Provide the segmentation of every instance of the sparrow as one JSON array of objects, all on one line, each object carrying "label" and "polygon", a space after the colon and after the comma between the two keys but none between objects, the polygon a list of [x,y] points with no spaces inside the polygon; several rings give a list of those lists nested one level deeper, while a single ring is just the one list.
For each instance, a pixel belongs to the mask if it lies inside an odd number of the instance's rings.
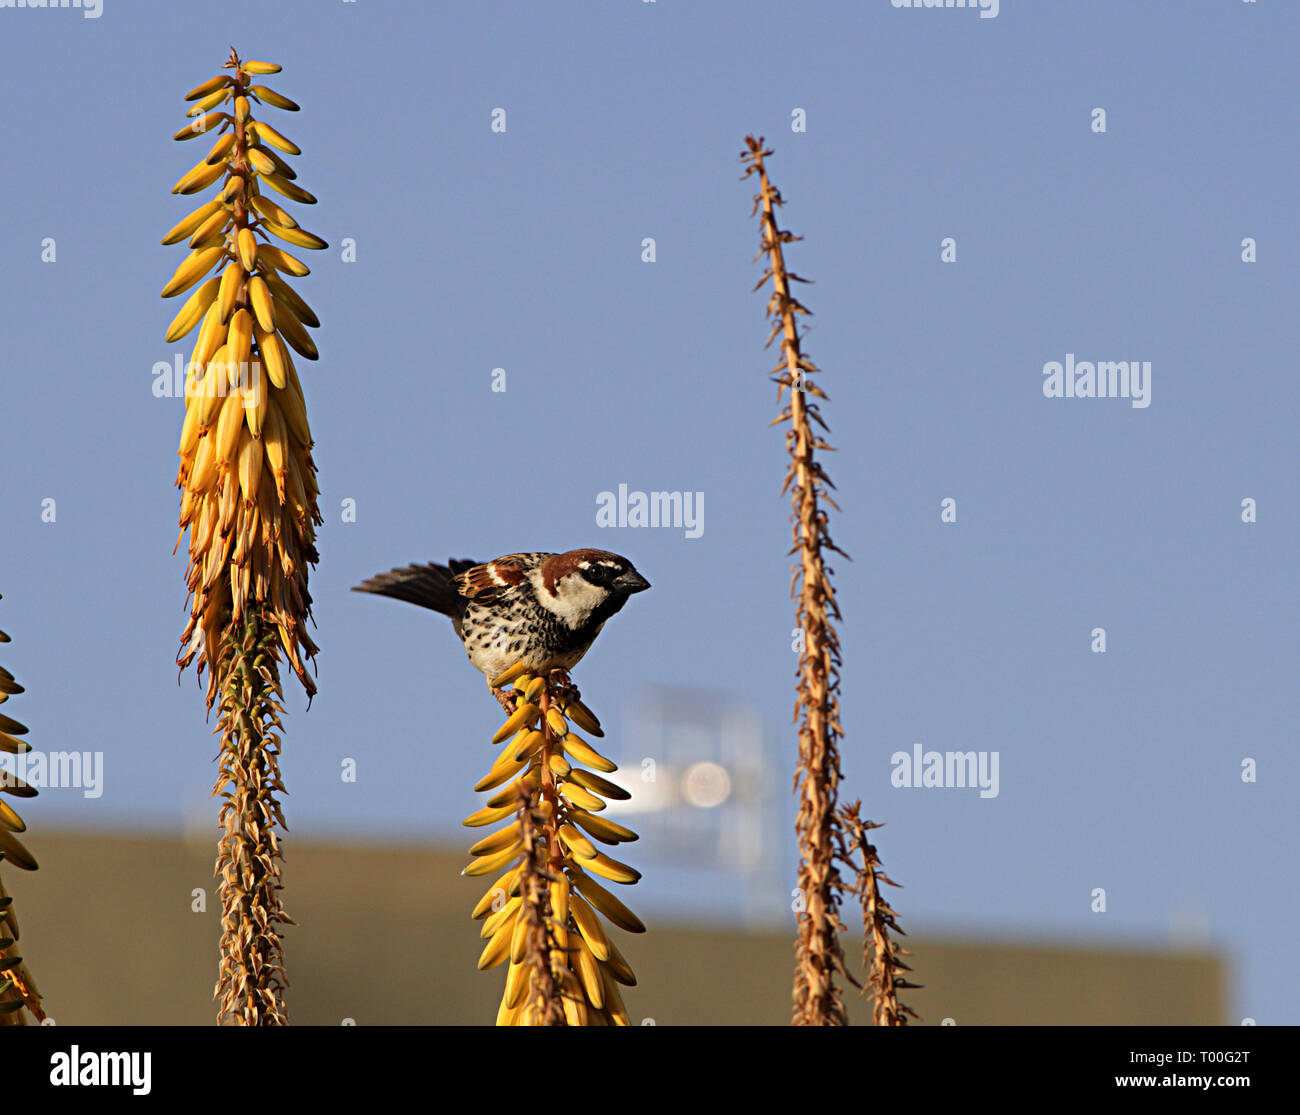
[{"label": "sparrow", "polygon": [[[373,576],[352,590],[386,596],[418,605],[449,616],[471,664],[483,673],[489,683],[519,661],[534,675],[557,670],[567,674],[584,656],[608,619],[620,610],[631,595],[652,587],[625,557],[599,549],[578,549],[559,554],[542,552],[508,554],[485,563],[453,558],[446,564],[411,565]],[[496,690],[504,708],[512,708]]]}]

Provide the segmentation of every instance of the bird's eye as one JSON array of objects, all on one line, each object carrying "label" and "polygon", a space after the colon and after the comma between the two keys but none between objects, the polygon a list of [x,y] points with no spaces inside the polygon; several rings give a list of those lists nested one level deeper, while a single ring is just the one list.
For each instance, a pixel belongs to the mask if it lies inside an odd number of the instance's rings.
[{"label": "bird's eye", "polygon": [[615,570],[605,564],[593,563],[582,570],[584,578],[594,585],[605,586],[609,584],[617,574]]}]

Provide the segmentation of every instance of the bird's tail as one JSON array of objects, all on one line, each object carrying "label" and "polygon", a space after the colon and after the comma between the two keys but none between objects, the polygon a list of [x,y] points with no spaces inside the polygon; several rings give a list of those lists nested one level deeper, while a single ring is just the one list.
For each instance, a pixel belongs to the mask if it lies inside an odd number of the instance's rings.
[{"label": "bird's tail", "polygon": [[411,565],[374,576],[354,587],[353,591],[373,593],[408,602],[453,617],[457,617],[464,602],[457,591],[453,579],[456,574],[474,566],[474,561],[452,559],[447,567],[437,564]]}]

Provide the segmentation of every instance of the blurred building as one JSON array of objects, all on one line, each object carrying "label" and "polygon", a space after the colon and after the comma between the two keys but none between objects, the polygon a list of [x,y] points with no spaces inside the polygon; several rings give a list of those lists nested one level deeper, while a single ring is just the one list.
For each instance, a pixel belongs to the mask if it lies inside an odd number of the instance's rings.
[{"label": "blurred building", "polygon": [[[53,1019],[60,1024],[212,1024],[219,920],[213,868],[215,838],[192,843],[174,835],[51,832],[46,828],[32,845],[42,864],[36,873],[3,869],[22,928],[21,946]],[[287,844],[285,905],[298,924],[285,930],[290,1020],[297,1024],[490,1024],[494,1019],[505,971],[479,972],[475,963],[482,944],[469,913],[487,883],[459,876],[466,859],[464,851],[354,843],[324,844],[291,837]],[[907,938],[921,989],[907,998],[926,1024],[1204,1024],[1227,1022],[1225,964],[1205,951],[1122,950],[946,939],[919,934]],[[792,965],[792,932],[749,932],[660,922],[638,906],[650,929],[644,936],[620,935],[620,945],[641,983],[624,994],[633,1020],[662,1024],[788,1024]],[[847,988],[854,1023],[869,1022],[867,1004]],[[846,938],[846,951],[855,959],[860,942]]]}]

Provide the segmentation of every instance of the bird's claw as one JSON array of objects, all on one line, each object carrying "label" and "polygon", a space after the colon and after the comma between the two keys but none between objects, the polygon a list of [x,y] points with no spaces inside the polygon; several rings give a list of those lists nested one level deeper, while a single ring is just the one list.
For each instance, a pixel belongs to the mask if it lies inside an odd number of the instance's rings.
[{"label": "bird's claw", "polygon": [[502,707],[509,714],[515,713],[515,700],[516,694],[514,690],[508,690],[504,688],[493,688],[491,691]]},{"label": "bird's claw", "polygon": [[580,700],[580,693],[566,669],[558,667],[548,671],[548,682],[552,691],[562,704],[567,704],[574,701]]}]

